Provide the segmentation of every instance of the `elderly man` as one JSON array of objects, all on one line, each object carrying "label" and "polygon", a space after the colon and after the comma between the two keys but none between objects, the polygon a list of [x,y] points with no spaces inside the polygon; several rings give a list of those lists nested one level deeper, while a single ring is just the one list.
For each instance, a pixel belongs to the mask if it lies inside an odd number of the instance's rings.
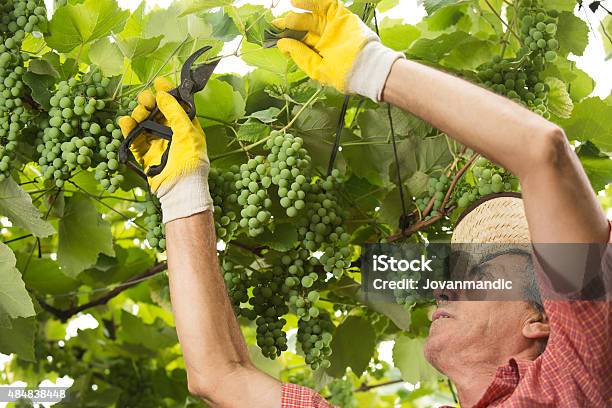
[{"label": "elderly man", "polygon": [[[357,93],[378,101],[387,101],[426,120],[461,143],[504,167],[520,178],[524,198],[499,198],[487,201],[468,214],[459,224],[453,241],[500,242],[504,237],[517,233],[515,242],[606,243],[610,238],[610,227],[576,155],[558,126],[504,98],[458,78],[409,60],[382,45],[377,36],[337,0],[293,0],[293,5],[308,12],[292,13],[274,23],[279,27],[309,32],[302,41],[286,38],[278,42],[279,49],[290,55],[299,67],[311,77],[344,93]],[[543,310],[526,301],[465,302],[441,293],[425,350],[428,360],[455,383],[461,406],[548,407],[610,407],[612,394],[609,302],[572,302],[544,301]],[[282,383],[253,367],[219,272],[211,199],[207,185],[208,165],[204,135],[198,123],[190,121],[178,103],[167,93],[168,83],[156,81],[157,103],[175,133],[167,168],[149,181],[161,202],[166,225],[170,286],[177,330],[184,354],[190,390],[214,407],[328,407],[323,398],[308,388]],[[145,167],[158,162],[163,149],[155,143],[143,139],[134,151]],[[522,255],[507,253],[487,261],[502,266],[528,262]],[[121,121],[124,134],[131,130],[143,113],[143,106],[138,113]],[[139,100],[152,100],[150,93]]]}]

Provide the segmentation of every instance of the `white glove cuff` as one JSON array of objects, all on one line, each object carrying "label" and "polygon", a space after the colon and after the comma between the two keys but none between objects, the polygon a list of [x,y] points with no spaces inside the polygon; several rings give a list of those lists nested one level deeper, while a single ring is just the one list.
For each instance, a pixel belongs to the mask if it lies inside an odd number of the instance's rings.
[{"label": "white glove cuff", "polygon": [[382,101],[382,93],[393,64],[397,60],[405,57],[403,53],[397,52],[388,48],[377,40],[368,42],[358,56],[349,75],[348,88],[349,92],[359,94],[367,97],[377,102]]},{"label": "white glove cuff", "polygon": [[191,215],[209,210],[213,211],[213,201],[210,194],[208,183],[208,166],[202,166],[195,171],[187,175],[179,177],[176,182],[170,185],[160,187],[157,193],[162,208],[163,218],[163,223],[165,224],[176,219],[187,217]]}]

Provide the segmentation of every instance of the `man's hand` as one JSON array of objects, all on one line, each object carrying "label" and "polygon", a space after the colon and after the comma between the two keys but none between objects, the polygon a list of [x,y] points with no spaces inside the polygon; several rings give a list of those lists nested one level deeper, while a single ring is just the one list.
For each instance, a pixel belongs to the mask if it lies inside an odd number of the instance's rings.
[{"label": "man's hand", "polygon": [[275,20],[273,24],[282,29],[308,31],[303,41],[288,38],[280,39],[276,45],[283,52],[289,54],[298,66],[310,77],[324,84],[333,86],[341,92],[360,94],[380,102],[385,83],[394,62],[399,58],[403,58],[403,54],[391,50],[381,44],[378,36],[363,23],[360,18],[351,12],[338,0],[291,0],[295,7],[311,11],[307,13],[297,13],[291,12],[283,18]]},{"label": "man's hand", "polygon": [[[172,83],[162,78],[157,78],[154,83],[157,96],[147,89],[138,96],[139,105],[133,111],[131,116],[121,117],[119,124],[125,138],[137,124],[148,118],[151,110],[158,106],[165,119],[164,123],[172,129],[173,133],[167,164],[160,174],[148,179],[151,189],[161,201],[164,223],[213,208],[207,180],[210,166],[206,150],[206,142],[204,133],[197,119],[190,120],[181,105],[167,91],[172,88]],[[169,142],[153,135],[142,133],[133,143],[131,149],[135,157],[146,170],[153,165],[159,164]]]}]

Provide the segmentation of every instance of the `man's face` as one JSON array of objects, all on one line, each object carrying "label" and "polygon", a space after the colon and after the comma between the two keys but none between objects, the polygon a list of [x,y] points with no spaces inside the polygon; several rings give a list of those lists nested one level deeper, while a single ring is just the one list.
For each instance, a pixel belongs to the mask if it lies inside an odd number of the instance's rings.
[{"label": "man's face", "polygon": [[[529,316],[533,311],[528,302],[517,300],[474,300],[473,294],[457,292],[436,293],[437,308],[432,317],[432,323],[424,350],[426,358],[440,371],[445,372],[445,368],[454,361],[460,361],[464,363],[488,361],[492,364],[506,364],[509,357],[526,347],[529,340],[523,337],[522,328]],[[514,281],[514,293],[510,295],[510,299],[519,299],[522,287],[516,288],[518,282],[522,283],[527,260],[523,255],[507,254],[498,256],[470,270],[472,274],[479,273],[484,280],[505,279]]]}]

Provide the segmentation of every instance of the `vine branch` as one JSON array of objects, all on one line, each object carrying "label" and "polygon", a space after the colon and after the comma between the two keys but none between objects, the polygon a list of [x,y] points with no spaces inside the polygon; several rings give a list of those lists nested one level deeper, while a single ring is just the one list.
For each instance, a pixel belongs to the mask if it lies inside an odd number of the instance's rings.
[{"label": "vine branch", "polygon": [[[406,228],[391,236],[387,237],[387,241],[392,242],[405,238],[433,224],[446,216],[456,208],[454,205],[447,208],[451,195],[461,178],[479,156],[478,154],[473,154],[470,158],[457,172],[454,176],[446,192],[438,214],[427,219],[422,219]],[[434,201],[432,198],[423,212],[423,216],[428,215],[433,206]]]},{"label": "vine branch", "polygon": [[370,384],[362,383],[359,387],[354,390],[354,392],[366,392],[372,389],[389,385],[397,384],[405,382],[401,379],[397,379],[399,380],[392,380],[380,383],[374,384]]},{"label": "vine branch", "polygon": [[124,291],[136,285],[145,279],[161,273],[167,269],[167,264],[164,262],[157,264],[146,270],[130,278],[107,293],[99,297],[81,305],[66,309],[59,309],[47,303],[39,297],[38,301],[42,308],[58,318],[64,322],[73,316],[86,310],[95,307],[107,304],[110,300],[114,298]]}]

